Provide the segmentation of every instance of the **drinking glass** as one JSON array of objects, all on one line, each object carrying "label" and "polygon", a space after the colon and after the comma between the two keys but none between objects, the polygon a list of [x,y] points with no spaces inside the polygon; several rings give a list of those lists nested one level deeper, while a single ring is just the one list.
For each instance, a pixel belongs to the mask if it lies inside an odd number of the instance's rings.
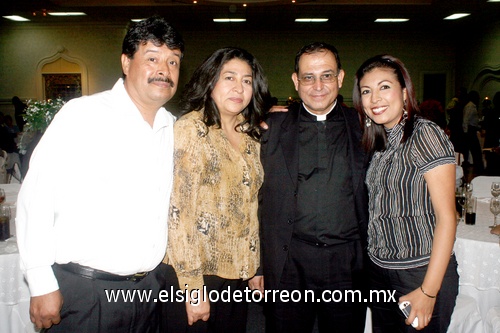
[{"label": "drinking glass", "polygon": [[491,193],[494,197],[498,197],[500,194],[500,182],[492,182],[491,187]]},{"label": "drinking glass", "polygon": [[473,184],[471,183],[466,183],[464,186],[466,194],[466,197],[469,198],[472,196],[473,188]]},{"label": "drinking glass", "polygon": [[492,228],[497,226],[497,215],[500,214],[500,198],[498,197],[492,197],[490,201],[490,210],[491,212],[494,216],[494,224],[491,226],[490,227]]},{"label": "drinking glass", "polygon": [[461,208],[461,211],[460,218],[457,223],[464,222],[465,220],[465,216],[466,212],[465,211],[467,198],[465,192],[463,188],[459,188],[456,194],[456,201]]},{"label": "drinking glass", "polygon": [[10,207],[6,205],[0,205],[0,241],[4,241],[10,238],[10,219],[11,215],[10,211]]},{"label": "drinking glass", "polygon": [[466,207],[465,224],[470,225],[475,225],[476,219],[477,197],[471,197],[466,199]]}]

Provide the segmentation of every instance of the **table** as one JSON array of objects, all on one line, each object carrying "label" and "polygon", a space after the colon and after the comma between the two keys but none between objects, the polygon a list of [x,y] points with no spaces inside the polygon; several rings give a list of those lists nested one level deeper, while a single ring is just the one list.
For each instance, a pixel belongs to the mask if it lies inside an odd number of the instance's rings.
[{"label": "table", "polygon": [[[480,318],[485,325],[482,331],[478,324],[476,332],[486,332],[487,322],[492,320],[491,315],[497,306],[500,311],[500,250],[499,237],[490,233],[488,226],[493,223],[493,216],[489,209],[489,198],[478,198],[477,206],[476,225],[467,225],[460,223],[457,228],[457,233],[454,248],[458,263],[458,272],[460,276],[459,284],[460,286],[460,296],[476,302]],[[466,331],[469,333],[474,331]]]},{"label": "table", "polygon": [[[30,295],[28,286],[20,269],[20,258],[15,237],[12,237],[7,240],[0,243],[0,333],[27,333],[36,332],[34,326],[31,322],[29,316],[29,309]],[[12,211],[12,217],[10,223],[10,230],[12,235],[15,235],[15,225],[14,221],[16,206],[17,194],[20,188],[20,184],[0,184],[0,188],[4,189],[6,193],[6,204],[10,206]]]}]

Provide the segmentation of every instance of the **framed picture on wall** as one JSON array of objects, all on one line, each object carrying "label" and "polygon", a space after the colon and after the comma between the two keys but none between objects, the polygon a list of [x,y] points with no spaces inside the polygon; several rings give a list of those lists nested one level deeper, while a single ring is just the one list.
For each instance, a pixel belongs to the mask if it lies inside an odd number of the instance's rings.
[{"label": "framed picture on wall", "polygon": [[66,101],[67,101],[76,97],[82,97],[81,73],[65,73],[63,74],[42,74],[44,87],[45,99],[54,99],[59,97]]}]

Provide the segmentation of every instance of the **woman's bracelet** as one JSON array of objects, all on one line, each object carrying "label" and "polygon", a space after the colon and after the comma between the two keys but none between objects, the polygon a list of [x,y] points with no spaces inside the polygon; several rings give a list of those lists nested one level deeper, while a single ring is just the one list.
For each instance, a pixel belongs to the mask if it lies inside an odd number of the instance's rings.
[{"label": "woman's bracelet", "polygon": [[422,284],[420,287],[421,292],[426,296],[430,298],[436,298],[436,295],[432,296],[434,295],[430,295],[426,293],[423,289]]}]

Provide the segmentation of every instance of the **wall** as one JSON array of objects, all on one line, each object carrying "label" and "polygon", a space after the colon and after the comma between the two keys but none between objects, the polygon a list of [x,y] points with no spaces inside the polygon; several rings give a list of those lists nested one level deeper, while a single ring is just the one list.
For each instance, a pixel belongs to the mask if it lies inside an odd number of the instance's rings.
[{"label": "wall", "polygon": [[[461,85],[470,86],[478,72],[485,66],[499,67],[500,41],[500,26],[496,24],[482,36],[476,36],[474,49],[455,42],[456,37],[436,32],[410,33],[396,29],[388,29],[384,31],[358,32],[307,31],[299,32],[272,32],[192,31],[182,32],[186,45],[186,54],[183,62],[179,87],[183,87],[196,66],[215,49],[224,46],[239,46],[247,49],[258,58],[267,75],[272,94],[283,101],[290,96],[296,96],[290,76],[293,70],[295,53],[302,45],[317,40],[332,43],[338,48],[346,75],[341,92],[349,104],[351,100],[354,72],[365,59],[376,54],[389,53],[402,59],[411,73],[420,100],[423,92],[421,81],[424,73],[442,72],[448,74],[447,99],[454,95],[456,82]],[[36,76],[36,68],[40,61],[55,54],[61,47],[65,48],[68,56],[79,59],[88,66],[89,94],[110,88],[121,75],[120,57],[122,40],[126,31],[126,26],[115,24],[60,26],[39,26],[27,24],[2,24],[0,28],[0,98],[0,111],[10,112],[10,100],[15,94],[22,99],[36,98],[36,85],[41,83]],[[496,82],[486,84],[483,88],[488,92],[499,90]],[[172,110],[176,108],[176,102],[180,95],[179,91],[169,106]]]},{"label": "wall", "polygon": [[42,59],[52,56],[58,52],[61,48],[65,48],[68,56],[79,59],[86,64],[88,71],[89,92],[93,93],[110,88],[121,74],[120,56],[121,50],[121,43],[126,32],[125,27],[112,25],[91,26],[87,25],[79,26],[45,26],[13,24],[0,26],[0,58],[2,66],[0,66],[0,99],[3,111],[9,112],[8,104],[13,96],[17,95],[22,99],[38,98],[37,93],[37,85],[41,85],[41,78],[35,76],[38,64]]},{"label": "wall", "polygon": [[[437,36],[413,34],[409,36],[395,32],[380,34],[373,32],[346,32],[338,33],[312,32],[277,33],[267,32],[258,33],[240,32],[236,34],[229,32],[189,32],[183,34],[186,41],[186,56],[183,66],[184,76],[188,76],[203,59],[217,48],[225,46],[237,46],[245,48],[254,54],[258,58],[266,73],[272,94],[282,101],[286,100],[289,96],[297,97],[291,78],[294,67],[295,54],[303,45],[315,41],[322,41],[334,44],[339,51],[342,65],[346,74],[341,92],[348,103],[351,99],[355,72],[364,60],[374,55],[382,53],[390,53],[402,59],[408,67],[414,81],[417,92],[421,93],[421,72],[446,72],[451,78],[455,64],[455,54],[453,45],[445,37]],[[453,92],[453,87],[449,87],[450,99]]]},{"label": "wall", "polygon": [[497,22],[484,29],[472,29],[463,34],[462,43],[456,48],[460,51],[456,52],[461,65],[458,69],[458,81],[469,90],[477,90],[480,94],[481,100],[487,96],[492,99],[495,93],[500,91],[500,22]]}]

